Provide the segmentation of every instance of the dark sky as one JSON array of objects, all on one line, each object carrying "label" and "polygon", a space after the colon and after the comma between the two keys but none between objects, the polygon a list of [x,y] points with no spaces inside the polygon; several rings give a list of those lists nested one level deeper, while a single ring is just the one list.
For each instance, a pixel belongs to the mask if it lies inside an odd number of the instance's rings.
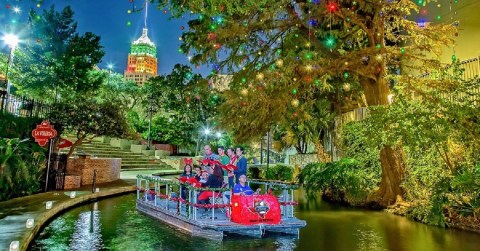
[{"label": "dark sky", "polygon": [[[135,4],[136,9],[143,8],[145,2],[141,0],[134,0],[133,4],[128,0],[43,0],[41,6],[37,7],[39,1],[27,0],[0,0],[0,16],[1,36],[8,32],[19,34],[20,39],[27,20],[27,13],[32,8],[40,13],[45,8],[49,8],[53,3],[57,12],[69,4],[75,13],[74,17],[78,24],[77,32],[82,33],[89,31],[101,36],[101,42],[106,53],[99,67],[105,69],[108,63],[114,64],[114,70],[122,75],[126,66],[128,53],[130,49],[130,44],[140,36],[144,25],[144,11],[128,14],[128,10],[132,10]],[[158,74],[168,74],[176,63],[189,64],[186,55],[177,52],[180,45],[179,38],[182,32],[182,26],[186,29],[189,16],[180,19],[168,20],[171,16],[168,10],[166,15],[163,9],[159,10],[149,3],[147,25],[149,38],[157,45]],[[202,66],[195,71],[206,75],[209,71],[208,66]],[[13,10],[17,5],[21,10],[20,14],[16,14]],[[6,53],[7,49],[2,42],[2,51]],[[131,21],[130,27],[126,24]],[[16,23],[12,25],[13,19]]]}]

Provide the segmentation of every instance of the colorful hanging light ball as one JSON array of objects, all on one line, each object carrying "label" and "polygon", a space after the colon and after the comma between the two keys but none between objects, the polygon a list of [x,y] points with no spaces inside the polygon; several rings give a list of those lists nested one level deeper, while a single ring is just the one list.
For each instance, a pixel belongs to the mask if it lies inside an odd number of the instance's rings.
[{"label": "colorful hanging light ball", "polygon": [[127,21],[127,26],[131,26],[131,22],[129,21]]},{"label": "colorful hanging light ball", "polygon": [[299,106],[299,100],[297,99],[293,99],[291,102],[292,106],[296,108],[297,107]]},{"label": "colorful hanging light ball", "polygon": [[296,95],[298,91],[295,87],[292,91],[293,94]]}]

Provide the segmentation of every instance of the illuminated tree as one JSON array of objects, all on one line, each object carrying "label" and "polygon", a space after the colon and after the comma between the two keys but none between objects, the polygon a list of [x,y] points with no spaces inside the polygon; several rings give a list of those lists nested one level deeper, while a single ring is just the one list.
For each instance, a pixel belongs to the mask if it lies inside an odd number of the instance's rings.
[{"label": "illuminated tree", "polygon": [[[158,2],[161,7],[168,6],[176,17],[192,12],[195,18],[189,22],[189,31],[183,33],[181,51],[193,55],[192,62],[196,64],[205,63],[213,64],[214,70],[234,74],[225,105],[234,110],[237,118],[225,125],[245,136],[266,132],[279,121],[305,120],[309,118],[312,102],[321,97],[331,101],[336,111],[340,111],[345,101],[356,100],[366,106],[382,106],[390,104],[388,99],[392,85],[407,82],[418,86],[435,85],[435,81],[413,77],[441,65],[438,59],[442,46],[451,44],[455,25],[431,24],[421,27],[414,19],[420,9],[435,1],[385,0],[339,0],[323,1],[319,0],[279,1],[256,0],[252,1],[229,1],[175,0]],[[392,204],[404,194],[400,185],[404,176],[405,164],[401,142],[381,146],[380,157],[382,165],[382,178],[379,189],[371,198],[382,205]],[[296,99],[301,103],[297,105],[291,101]]]}]

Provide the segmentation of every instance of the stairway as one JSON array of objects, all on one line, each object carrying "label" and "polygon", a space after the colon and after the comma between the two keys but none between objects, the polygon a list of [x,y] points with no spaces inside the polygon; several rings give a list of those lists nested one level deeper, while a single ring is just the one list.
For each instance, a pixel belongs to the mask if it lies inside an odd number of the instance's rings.
[{"label": "stairway", "polygon": [[[92,141],[93,142],[85,142],[81,145],[76,147],[73,156],[77,155],[91,155],[92,158],[122,158],[121,167],[121,171],[130,170],[147,170],[156,169],[169,170],[173,170],[175,169],[158,159],[153,156],[146,156],[140,153],[134,153],[128,150],[127,150],[112,146],[108,143],[104,143]],[[65,148],[61,150],[61,153],[68,153],[69,148]],[[69,137],[65,137],[71,141],[72,141],[74,137]]]}]

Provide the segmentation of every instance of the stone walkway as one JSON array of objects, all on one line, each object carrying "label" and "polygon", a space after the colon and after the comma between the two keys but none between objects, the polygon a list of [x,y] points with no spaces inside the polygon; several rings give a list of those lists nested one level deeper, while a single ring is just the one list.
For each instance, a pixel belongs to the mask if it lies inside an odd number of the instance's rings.
[{"label": "stone walkway", "polygon": [[[136,177],[137,174],[148,175],[155,173],[161,173],[165,175],[179,174],[179,171],[175,172],[160,170],[150,170],[135,173],[134,171],[122,172],[120,180],[114,182],[102,184],[98,184],[99,192],[92,193],[90,185],[74,191],[56,191],[32,195],[13,199],[8,201],[0,202],[0,250],[9,250],[14,241],[18,241],[18,250],[26,250],[29,244],[40,230],[43,225],[56,215],[67,209],[88,201],[104,197],[127,193],[135,191]],[[33,219],[33,225],[27,228],[27,220]],[[46,207],[48,201],[52,201],[52,206],[49,210]],[[75,192],[75,197],[71,198],[72,192]]]}]

